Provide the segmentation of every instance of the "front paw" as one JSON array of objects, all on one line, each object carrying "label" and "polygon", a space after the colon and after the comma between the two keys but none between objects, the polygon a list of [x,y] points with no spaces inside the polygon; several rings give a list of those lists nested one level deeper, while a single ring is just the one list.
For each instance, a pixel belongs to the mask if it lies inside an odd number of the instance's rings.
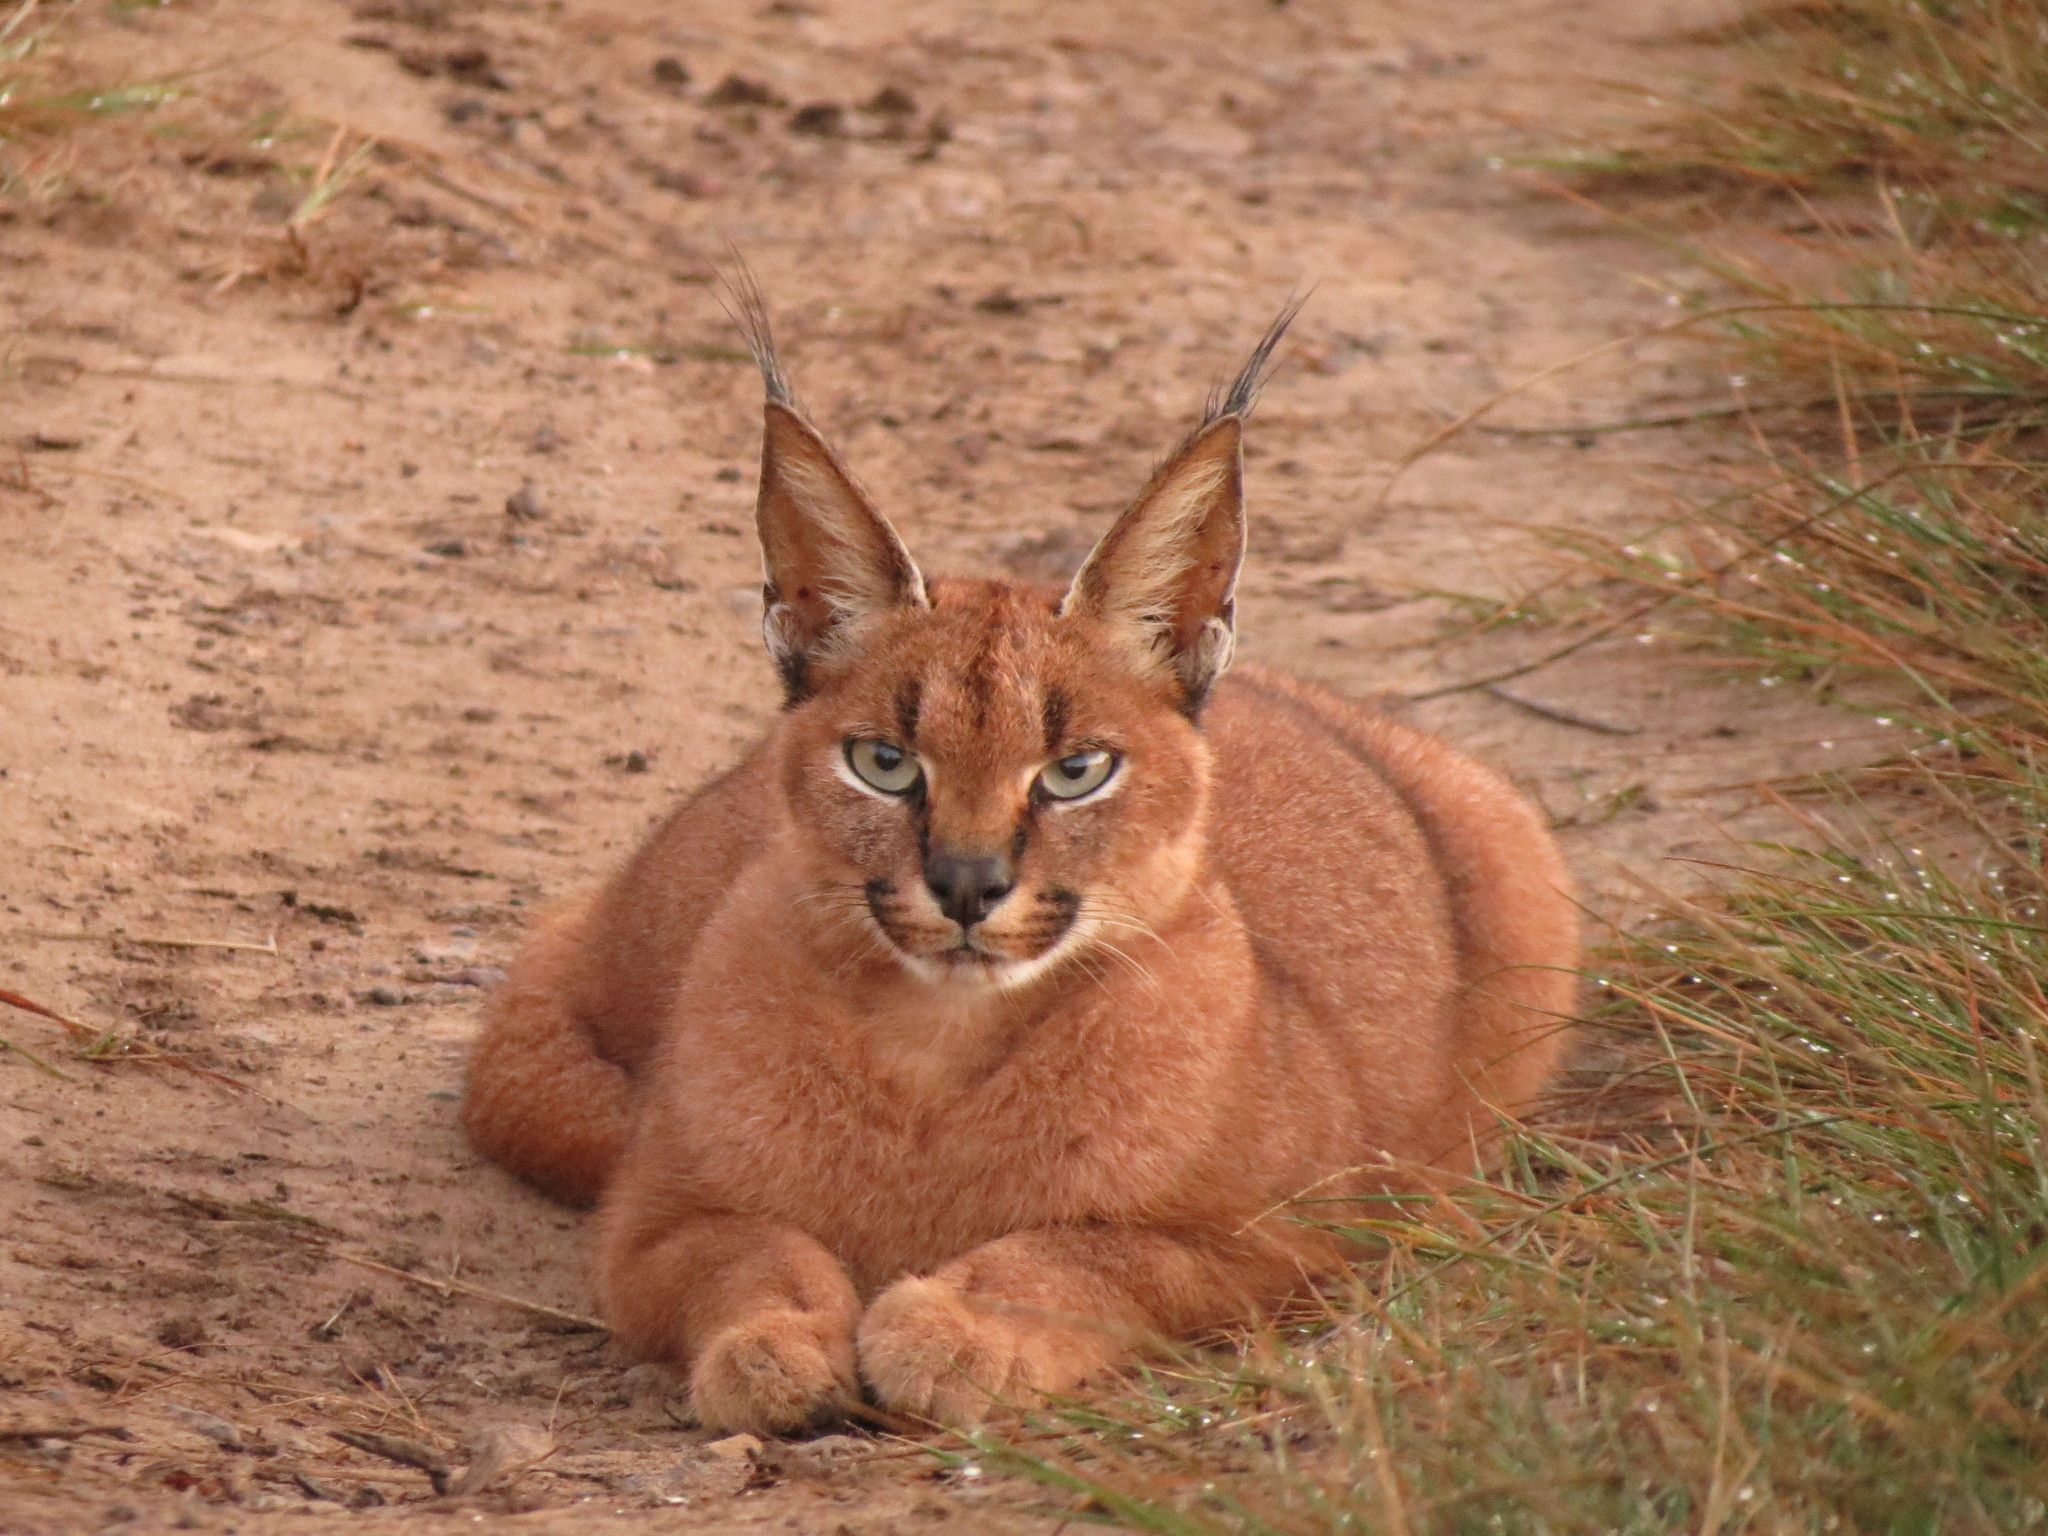
[{"label": "front paw", "polygon": [[714,1334],[703,1347],[691,1370],[690,1392],[693,1411],[701,1424],[717,1431],[774,1434],[798,1429],[831,1415],[857,1400],[853,1345],[840,1318],[790,1309],[769,1309],[752,1314]]},{"label": "front paw", "polygon": [[1089,1327],[1084,1320],[1051,1317],[992,1298],[976,1298],[944,1279],[912,1277],[897,1282],[874,1301],[857,1331],[861,1374],[886,1405],[903,1412],[961,1427],[978,1426],[998,1407],[1030,1407],[1048,1393],[1066,1390],[1120,1356],[1124,1348],[1110,1329]]}]

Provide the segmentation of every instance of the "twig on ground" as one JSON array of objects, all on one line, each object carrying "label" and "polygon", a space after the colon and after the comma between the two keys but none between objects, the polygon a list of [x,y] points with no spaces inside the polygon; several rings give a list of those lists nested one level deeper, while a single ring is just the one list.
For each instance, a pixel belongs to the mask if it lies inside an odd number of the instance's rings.
[{"label": "twig on ground", "polygon": [[49,1019],[77,1033],[96,1035],[100,1032],[66,1017],[22,995],[6,989],[0,989],[0,1003]]},{"label": "twig on ground", "polygon": [[75,1427],[22,1427],[0,1428],[0,1443],[13,1444],[33,1444],[42,1440],[75,1440],[87,1437],[104,1437],[127,1443],[135,1442],[138,1438],[134,1432],[123,1426],[111,1425],[90,1425]]},{"label": "twig on ground", "polygon": [[333,1257],[345,1262],[392,1276],[428,1288],[504,1305],[574,1327],[579,1331],[609,1332],[608,1327],[599,1320],[463,1281],[443,1279],[409,1272],[368,1258],[338,1250],[330,1250]]},{"label": "twig on ground", "polygon": [[135,935],[123,932],[45,931],[25,935],[46,942],[94,942],[125,943],[158,948],[206,949],[260,953],[275,956],[280,954],[275,934],[263,942]]},{"label": "twig on ground", "polygon": [[148,947],[216,950],[248,952],[277,956],[281,953],[274,934],[266,941],[260,943],[249,941],[137,936],[138,935],[116,935],[119,941]]},{"label": "twig on ground", "polygon": [[62,1081],[76,1083],[77,1079],[64,1072],[37,1054],[4,1037],[0,1037],[0,1052],[10,1052],[21,1057],[31,1065],[46,1074]]},{"label": "twig on ground", "polygon": [[136,1038],[118,1036],[113,1030],[98,1028],[67,1017],[12,991],[0,988],[0,1003],[49,1019],[70,1031],[76,1039],[90,1042],[80,1054],[92,1060],[131,1060],[170,1066],[236,1091],[268,1100],[260,1091],[236,1079],[204,1067],[177,1053]]},{"label": "twig on ground", "polygon": [[1546,719],[1559,723],[1607,735],[1628,736],[1640,734],[1641,727],[1608,722],[1558,706],[1547,704],[1512,693],[1498,684],[1486,684],[1481,690],[1490,696]]},{"label": "twig on ground", "polygon": [[451,1468],[445,1458],[430,1448],[412,1440],[369,1431],[329,1430],[329,1437],[353,1448],[396,1464],[413,1468],[426,1474],[436,1495],[446,1495]]}]

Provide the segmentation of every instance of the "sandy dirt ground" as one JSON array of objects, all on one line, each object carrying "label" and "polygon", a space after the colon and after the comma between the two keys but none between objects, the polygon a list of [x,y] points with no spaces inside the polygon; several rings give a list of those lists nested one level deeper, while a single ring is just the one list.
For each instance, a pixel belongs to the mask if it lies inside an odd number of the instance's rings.
[{"label": "sandy dirt ground", "polygon": [[[51,1021],[0,1008],[0,1034],[64,1074],[0,1051],[0,1531],[371,1529],[398,1522],[838,1532],[1052,1529],[1060,1499],[855,1435],[794,1447],[706,1446],[659,1372],[630,1368],[574,1323],[429,1285],[437,1279],[587,1312],[582,1224],[474,1159],[453,1123],[465,1040],[529,913],[598,880],[663,808],[734,756],[771,717],[750,524],[759,389],[709,284],[728,240],[746,252],[775,300],[797,387],[931,567],[1064,574],[1291,291],[1315,289],[1252,431],[1253,560],[1242,601],[1243,653],[1395,706],[1509,769],[1550,810],[1603,911],[1766,824],[1743,785],[1874,750],[1852,727],[1748,682],[1712,683],[1630,629],[1511,685],[1579,725],[1479,691],[1401,701],[1547,653],[1576,631],[1533,621],[1460,638],[1487,603],[1547,579],[1536,528],[1630,529],[1660,516],[1705,445],[1460,435],[1384,488],[1401,457],[1489,395],[1593,346],[1658,324],[1671,259],[1488,163],[1628,110],[1601,81],[1659,79],[1697,61],[1673,36],[1720,11],[1692,0],[1125,0],[1125,4],[554,0],[91,1],[57,18],[37,89],[87,106],[10,145],[0,250],[0,985],[111,1034],[88,1052]],[[1645,344],[1517,396],[1501,421],[1600,422],[1702,395],[1691,363]],[[467,1493],[333,1438],[368,1431],[419,1442],[459,1471],[494,1443],[515,1465]]]}]

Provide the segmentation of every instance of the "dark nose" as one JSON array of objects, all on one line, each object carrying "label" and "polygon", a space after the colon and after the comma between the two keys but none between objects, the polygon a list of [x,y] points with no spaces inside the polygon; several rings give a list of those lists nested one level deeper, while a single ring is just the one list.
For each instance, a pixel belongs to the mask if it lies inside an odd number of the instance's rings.
[{"label": "dark nose", "polygon": [[925,880],[943,913],[966,930],[982,920],[1014,887],[1014,875],[1009,859],[1000,855],[968,854],[938,851],[928,856],[924,868]]}]

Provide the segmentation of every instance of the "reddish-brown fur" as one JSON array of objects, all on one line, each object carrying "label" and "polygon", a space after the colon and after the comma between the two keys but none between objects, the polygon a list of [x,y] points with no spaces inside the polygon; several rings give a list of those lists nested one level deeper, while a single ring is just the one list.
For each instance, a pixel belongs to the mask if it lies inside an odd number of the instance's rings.
[{"label": "reddish-brown fur", "polygon": [[[1289,678],[1248,668],[1220,683],[1243,520],[1237,455],[1248,382],[1158,474],[1066,596],[1014,583],[925,579],[788,401],[772,358],[761,519],[769,561],[769,631],[793,705],[751,755],[663,823],[603,893],[537,932],[498,995],[473,1060],[464,1124],[480,1149],[563,1200],[601,1203],[598,1284],[603,1313],[629,1350],[689,1367],[696,1413],[717,1428],[784,1430],[868,1390],[898,1410],[957,1421],[1085,1379],[1141,1341],[1241,1317],[1343,1260],[1338,1242],[1283,1209],[1292,1195],[1353,1195],[1481,1164],[1502,1120],[1535,1096],[1555,1064],[1573,1005],[1578,936],[1568,877],[1543,823],[1504,781],[1436,740]],[[978,921],[945,915],[939,859],[976,857],[1014,883]],[[847,743],[886,739],[923,766],[909,799],[861,787]],[[1115,775],[1093,800],[1049,800],[1038,770],[1091,748],[1114,754]]]}]

